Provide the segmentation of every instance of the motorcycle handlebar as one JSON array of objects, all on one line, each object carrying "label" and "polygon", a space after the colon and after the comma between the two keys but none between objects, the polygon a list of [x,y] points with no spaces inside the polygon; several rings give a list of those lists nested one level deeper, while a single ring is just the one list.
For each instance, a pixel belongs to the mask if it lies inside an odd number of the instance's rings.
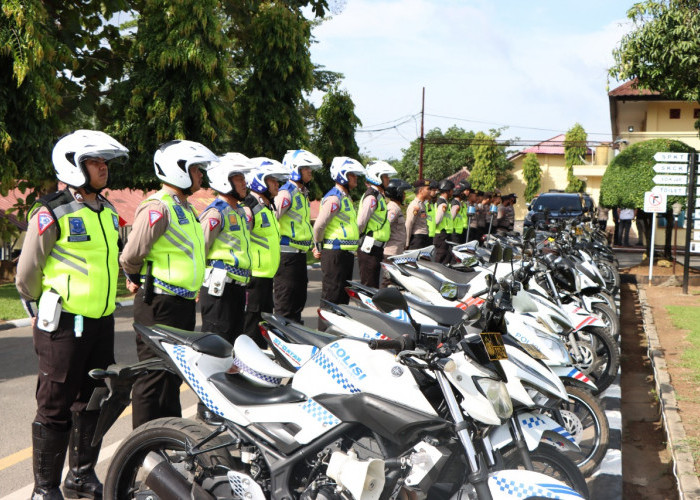
[{"label": "motorcycle handlebar", "polygon": [[389,340],[383,340],[371,339],[368,344],[370,349],[375,350],[395,350],[400,351],[405,348],[405,340],[401,339]]}]

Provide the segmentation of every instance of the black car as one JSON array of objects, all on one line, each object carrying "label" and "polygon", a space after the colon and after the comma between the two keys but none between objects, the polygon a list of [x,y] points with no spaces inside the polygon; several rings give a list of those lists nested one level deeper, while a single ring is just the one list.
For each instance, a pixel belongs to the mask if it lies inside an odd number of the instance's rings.
[{"label": "black car", "polygon": [[589,195],[578,193],[552,192],[546,192],[533,199],[528,207],[529,211],[526,215],[524,221],[524,226],[530,226],[540,221],[545,223],[560,219],[579,216],[586,212],[593,211],[593,202]]}]

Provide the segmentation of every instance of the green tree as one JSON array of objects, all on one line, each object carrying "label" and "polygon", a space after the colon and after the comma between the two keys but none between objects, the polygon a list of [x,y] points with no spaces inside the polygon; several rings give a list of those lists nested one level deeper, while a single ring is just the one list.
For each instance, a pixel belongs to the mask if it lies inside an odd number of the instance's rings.
[{"label": "green tree", "polygon": [[587,143],[587,134],[584,129],[580,124],[576,123],[572,128],[567,131],[564,144],[565,152],[565,164],[567,168],[567,176],[568,184],[566,188],[566,192],[582,192],[585,186],[583,181],[573,174],[573,165],[579,164],[583,163],[588,152]]},{"label": "green tree", "polygon": [[[423,177],[428,179],[441,180],[464,168],[471,170],[474,164],[474,156],[471,143],[475,136],[474,131],[466,131],[453,125],[443,133],[439,128],[430,129],[425,136]],[[413,182],[418,179],[419,168],[420,138],[412,141],[407,149],[402,149],[403,156],[396,166],[399,175],[408,181]]]},{"label": "green tree", "polygon": [[236,129],[233,142],[242,152],[251,156],[265,156],[281,158],[286,150],[310,142],[303,114],[304,104],[304,93],[311,90],[315,82],[314,66],[311,61],[309,48],[311,32],[310,24],[300,12],[276,3],[262,4],[247,27],[239,47],[243,65],[247,73],[234,103]]},{"label": "green tree", "polygon": [[349,93],[335,86],[326,93],[317,114],[317,128],[313,137],[311,150],[322,160],[324,168],[314,173],[315,187],[311,193],[317,199],[333,186],[329,170],[332,159],[337,156],[347,156],[362,162],[359,149],[355,137],[355,129],[361,125],[361,120],[355,115],[355,106]]},{"label": "green tree", "polygon": [[154,151],[159,144],[174,139],[186,139],[200,142],[216,150],[230,136],[233,122],[231,108],[233,89],[227,74],[232,56],[230,40],[225,36],[223,18],[215,0],[184,0],[166,5],[156,0],[143,0],[130,55],[132,68],[127,79],[115,84],[112,99],[112,123],[108,130],[130,148],[130,169],[115,170],[113,177],[114,185],[147,188],[157,187],[157,180],[153,174],[152,159]]},{"label": "green tree", "polygon": [[[639,87],[662,92],[667,98],[694,101],[700,101],[700,74],[697,69],[700,62],[700,6],[697,1],[685,0],[647,0],[636,4],[626,12],[635,27],[621,39],[619,47],[613,50],[614,64],[609,71],[610,75],[619,80],[626,80],[637,78]],[[694,125],[700,132],[700,119]]]},{"label": "green tree", "polygon": [[523,160],[523,175],[526,182],[526,187],[524,195],[525,196],[525,200],[528,204],[535,197],[540,190],[541,186],[541,176],[542,172],[536,154],[532,153],[528,153]]},{"label": "green tree", "polygon": [[496,138],[500,135],[500,131],[496,130],[492,130],[490,135],[483,132],[478,132],[473,139],[472,148],[474,159],[474,165],[472,169],[470,179],[472,188],[484,191],[490,191],[503,186],[512,180],[512,174],[509,173],[513,166],[507,159],[507,155],[505,146],[497,144]]},{"label": "green tree", "polygon": [[[630,145],[616,156],[607,168],[601,182],[600,204],[609,207],[624,207],[635,208],[641,211],[644,205],[644,193],[652,190],[655,184],[653,178],[655,174],[653,167],[656,162],[653,157],[657,152],[689,152],[693,150],[683,142],[667,139],[654,139]],[[664,252],[666,256],[671,256],[671,237],[673,225],[673,217],[671,206],[677,202],[685,205],[687,199],[683,196],[670,196],[667,201],[665,247]],[[646,240],[650,239],[650,230],[648,230]]]}]

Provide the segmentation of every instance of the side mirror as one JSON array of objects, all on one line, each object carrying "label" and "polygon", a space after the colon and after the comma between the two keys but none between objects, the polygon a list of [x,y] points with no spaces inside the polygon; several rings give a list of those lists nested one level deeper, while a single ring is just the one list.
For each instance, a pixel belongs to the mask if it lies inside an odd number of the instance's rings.
[{"label": "side mirror", "polygon": [[503,251],[501,245],[497,242],[493,247],[491,251],[491,254],[489,259],[489,263],[497,263],[501,261],[502,261],[503,255]]},{"label": "side mirror", "polygon": [[381,311],[385,313],[389,313],[395,310],[402,310],[408,312],[408,305],[404,297],[398,289],[393,287],[379,289],[372,299],[373,304]]},{"label": "side mirror", "polygon": [[525,241],[529,241],[533,239],[535,235],[535,230],[534,228],[530,226],[525,232],[523,238]]},{"label": "side mirror", "polygon": [[502,253],[503,253],[502,261],[505,262],[512,262],[513,258],[513,251],[512,247],[505,247]]},{"label": "side mirror", "polygon": [[443,282],[440,289],[440,293],[443,298],[450,300],[454,300],[457,296],[457,287],[455,283],[447,282]]}]

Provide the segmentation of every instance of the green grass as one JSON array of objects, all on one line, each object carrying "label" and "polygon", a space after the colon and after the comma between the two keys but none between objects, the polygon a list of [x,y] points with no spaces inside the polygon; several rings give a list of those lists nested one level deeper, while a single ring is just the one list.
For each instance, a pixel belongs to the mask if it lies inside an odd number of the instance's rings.
[{"label": "green grass", "polygon": [[683,352],[681,359],[682,361],[682,366],[692,371],[691,377],[694,382],[700,382],[700,306],[665,306],[675,327],[689,331],[687,339],[691,346]]},{"label": "green grass", "polygon": [[[24,318],[27,316],[22,304],[14,283],[0,284],[0,320],[10,320]],[[121,273],[117,286],[117,298],[131,298],[132,294],[126,289],[125,277]]]}]

